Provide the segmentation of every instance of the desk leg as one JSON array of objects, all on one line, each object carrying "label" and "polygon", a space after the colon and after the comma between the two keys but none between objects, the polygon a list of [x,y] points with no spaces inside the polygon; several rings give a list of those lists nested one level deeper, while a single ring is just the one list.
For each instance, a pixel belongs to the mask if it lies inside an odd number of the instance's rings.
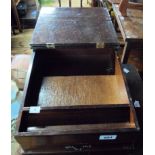
[{"label": "desk leg", "polygon": [[122,55],[121,62],[121,63],[126,64],[128,61],[129,56],[130,52],[130,43],[126,42],[125,43],[125,44]]}]

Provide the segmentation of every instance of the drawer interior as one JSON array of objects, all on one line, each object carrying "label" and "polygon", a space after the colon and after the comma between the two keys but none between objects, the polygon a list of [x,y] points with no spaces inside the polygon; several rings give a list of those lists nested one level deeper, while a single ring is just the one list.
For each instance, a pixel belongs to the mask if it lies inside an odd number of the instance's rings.
[{"label": "drawer interior", "polygon": [[[40,131],[41,132],[49,133],[49,131],[54,131],[51,133],[68,133],[74,131],[79,132],[89,128],[92,132],[105,130],[120,129],[132,129],[136,128],[136,120],[134,111],[130,103],[129,98],[124,79],[119,63],[114,53],[111,49],[94,49],[98,51],[91,50],[78,49],[64,49],[62,50],[44,50],[36,51],[33,55],[32,63],[30,66],[29,73],[27,76],[27,83],[24,90],[25,94],[23,105],[19,121],[18,129],[19,133],[32,133]],[[41,107],[41,112],[33,114],[29,112],[29,111],[32,106],[37,106]]]},{"label": "drawer interior", "polygon": [[117,107],[110,106],[96,107],[89,107],[75,108],[57,109],[59,108],[53,109],[45,108],[41,109],[40,113],[35,114],[29,113],[29,108],[23,110],[22,115],[21,122],[19,131],[21,132],[25,132],[29,129],[33,127],[34,129],[34,127],[42,129],[54,128],[58,128],[63,126],[70,130],[69,126],[73,128],[77,128],[78,126],[83,128],[85,124],[87,126],[91,125],[95,127],[100,126],[103,128],[107,127],[107,126],[103,124],[110,123],[121,123],[129,123],[130,119],[130,116],[129,107],[124,105],[125,106]]},{"label": "drawer interior", "polygon": [[49,50],[41,51],[37,51],[35,54],[31,71],[25,92],[26,92],[24,103],[24,107],[35,106],[51,107],[56,106],[65,106],[88,105],[119,104],[129,104],[128,96],[126,90],[126,89],[118,62],[116,62],[114,52],[110,49],[107,50],[103,49],[97,49],[96,53],[93,49],[87,50],[66,50],[68,49],[60,51],[47,51]]}]

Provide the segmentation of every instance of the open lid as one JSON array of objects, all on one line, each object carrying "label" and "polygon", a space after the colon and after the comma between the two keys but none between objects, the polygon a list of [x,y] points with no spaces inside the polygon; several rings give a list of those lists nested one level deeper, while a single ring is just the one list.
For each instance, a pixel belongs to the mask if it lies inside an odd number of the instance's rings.
[{"label": "open lid", "polygon": [[114,45],[118,45],[118,42],[115,30],[114,29],[110,16],[107,9],[105,8],[59,8],[43,7],[40,12],[36,26],[34,30],[32,39],[31,44],[30,44],[33,49],[44,48],[62,48],[67,47],[71,48],[84,47],[98,48],[102,48],[106,45],[110,46]]}]

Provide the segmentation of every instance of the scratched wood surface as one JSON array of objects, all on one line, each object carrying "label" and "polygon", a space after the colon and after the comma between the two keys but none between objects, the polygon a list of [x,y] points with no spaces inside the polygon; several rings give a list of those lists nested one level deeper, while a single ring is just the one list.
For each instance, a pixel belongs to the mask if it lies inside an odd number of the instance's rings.
[{"label": "scratched wood surface", "polygon": [[50,77],[46,77],[43,79],[42,84],[39,95],[38,104],[38,105],[43,106],[64,106],[85,105],[93,105],[114,104],[129,104],[129,102],[125,86],[120,68],[120,67],[117,61],[116,62],[116,67],[115,71],[116,71],[115,75],[93,76],[68,76]]},{"label": "scratched wood surface", "polygon": [[55,8],[43,7],[40,12],[36,26],[33,35],[32,39],[31,44],[32,47],[39,46],[46,46],[47,43],[54,44],[60,44],[58,45],[65,44],[90,44],[90,43],[94,44],[98,43],[113,44],[117,44],[117,37],[113,26],[107,9],[105,8]]},{"label": "scratched wood surface", "polygon": [[141,10],[131,9],[127,9],[127,16],[125,17],[123,17],[119,11],[118,6],[117,4],[113,4],[113,8],[119,27],[121,32],[123,36],[124,41],[131,40],[142,40],[143,38],[143,11]]}]

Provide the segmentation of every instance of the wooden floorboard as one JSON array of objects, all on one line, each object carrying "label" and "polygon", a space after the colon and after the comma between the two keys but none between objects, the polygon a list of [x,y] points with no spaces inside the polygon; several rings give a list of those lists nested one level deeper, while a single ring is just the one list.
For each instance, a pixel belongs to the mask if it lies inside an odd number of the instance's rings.
[{"label": "wooden floorboard", "polygon": [[30,44],[29,46],[32,37],[33,29],[24,29],[22,33],[17,33],[16,35],[12,35],[11,38],[11,53],[12,55],[19,54],[30,54],[32,53],[32,49],[30,49]]}]

